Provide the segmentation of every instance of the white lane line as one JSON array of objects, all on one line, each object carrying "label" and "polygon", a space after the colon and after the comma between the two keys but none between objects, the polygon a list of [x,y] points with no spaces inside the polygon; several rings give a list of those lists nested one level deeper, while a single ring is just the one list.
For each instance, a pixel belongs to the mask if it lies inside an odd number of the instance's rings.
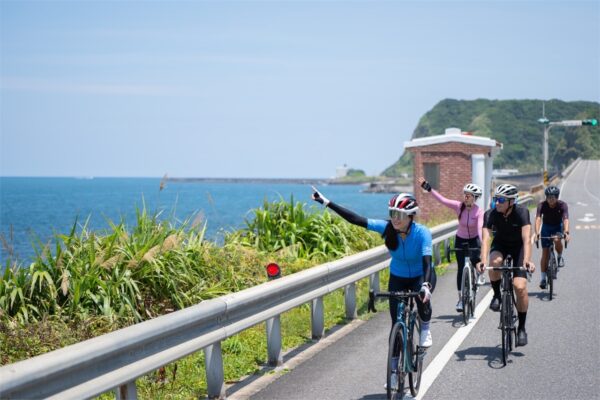
[{"label": "white lane line", "polygon": [[564,193],[565,187],[567,183],[568,178],[572,176],[573,176],[574,172],[582,165],[583,161],[580,161],[576,166],[569,174],[569,175],[566,179],[562,180],[560,189],[561,193],[565,194]]},{"label": "white lane line", "polygon": [[597,163],[593,163],[591,161],[587,161],[586,164],[586,169],[584,177],[584,188],[587,193],[593,198],[600,203],[600,198],[599,198],[593,194],[592,194],[587,185],[587,181],[590,165],[591,164],[595,164]]},{"label": "white lane line", "polygon": [[[421,386],[418,394],[415,400],[421,400],[440,373],[458,348],[466,338],[489,306],[494,291],[491,288],[486,295],[481,300],[476,308],[474,318],[470,321],[468,325],[460,327],[433,360],[423,372]],[[406,398],[412,398],[409,394]]]}]

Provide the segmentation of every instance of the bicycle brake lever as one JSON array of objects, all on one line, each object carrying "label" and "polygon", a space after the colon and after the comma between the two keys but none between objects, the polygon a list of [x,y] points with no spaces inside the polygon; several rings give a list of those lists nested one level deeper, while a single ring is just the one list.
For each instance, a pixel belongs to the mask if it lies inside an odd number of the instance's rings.
[{"label": "bicycle brake lever", "polygon": [[376,308],[375,307],[375,295],[373,290],[370,290],[369,292],[368,311],[369,312],[377,312]]}]

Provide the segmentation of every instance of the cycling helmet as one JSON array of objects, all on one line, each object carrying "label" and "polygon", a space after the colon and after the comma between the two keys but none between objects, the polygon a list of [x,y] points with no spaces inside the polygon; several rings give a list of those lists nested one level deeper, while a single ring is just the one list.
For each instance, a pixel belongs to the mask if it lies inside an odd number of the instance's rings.
[{"label": "cycling helmet", "polygon": [[548,186],[545,190],[544,192],[546,196],[554,196],[558,197],[560,193],[560,189],[558,187],[554,186]]},{"label": "cycling helmet", "polygon": [[514,185],[506,184],[501,184],[496,188],[494,196],[501,197],[503,197],[511,199],[516,199],[518,195],[518,189]]},{"label": "cycling helmet", "polygon": [[465,193],[469,193],[475,197],[475,198],[479,198],[482,194],[482,190],[478,185],[471,183],[464,185],[463,192]]},{"label": "cycling helmet", "polygon": [[395,210],[399,211],[408,215],[415,215],[419,209],[418,204],[415,198],[412,194],[406,193],[401,193],[392,197],[389,202],[388,208],[391,212],[391,210]]}]

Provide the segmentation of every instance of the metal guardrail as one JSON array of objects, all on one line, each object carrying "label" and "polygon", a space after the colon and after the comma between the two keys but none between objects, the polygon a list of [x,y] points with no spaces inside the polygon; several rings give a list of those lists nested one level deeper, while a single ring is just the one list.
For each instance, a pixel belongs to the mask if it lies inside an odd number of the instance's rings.
[{"label": "metal guardrail", "polygon": [[[117,399],[136,399],[137,395],[135,382],[137,378],[199,350],[204,350],[209,398],[223,398],[225,394],[221,348],[221,341],[246,329],[266,321],[268,362],[273,366],[281,363],[281,335],[279,321],[279,314],[306,303],[311,303],[312,337],[318,340],[324,333],[323,296],[341,288],[345,291],[346,318],[356,318],[356,299],[355,282],[369,276],[372,289],[379,290],[379,271],[388,267],[389,254],[384,245],[379,247],[324,264],[238,292],[203,302],[197,305],[26,360],[0,367],[0,399],[40,398],[65,399],[90,398],[114,389]],[[440,244],[448,245],[448,241],[456,232],[457,220],[431,228],[435,263],[440,262]]]}]

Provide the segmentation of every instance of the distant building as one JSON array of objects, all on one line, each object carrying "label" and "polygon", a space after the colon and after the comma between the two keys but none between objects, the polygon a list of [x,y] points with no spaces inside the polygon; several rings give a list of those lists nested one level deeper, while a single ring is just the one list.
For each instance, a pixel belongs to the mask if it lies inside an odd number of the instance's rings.
[{"label": "distant building", "polygon": [[405,143],[405,148],[412,152],[414,156],[413,171],[413,190],[425,218],[445,208],[431,196],[425,196],[418,184],[418,179],[422,176],[439,192],[446,197],[452,199],[462,199],[463,195],[462,189],[465,184],[471,182],[478,184],[483,190],[483,197],[477,202],[481,206],[488,204],[491,190],[491,181],[493,158],[502,148],[502,144],[490,138],[475,136],[462,132],[457,128],[448,128],[443,135],[431,136],[414,139]]},{"label": "distant building", "polygon": [[519,170],[517,169],[494,169],[492,173],[492,177],[508,176],[515,175],[519,173]]},{"label": "distant building", "polygon": [[339,178],[346,177],[348,174],[349,169],[347,165],[345,163],[344,165],[336,168],[336,178]]}]

